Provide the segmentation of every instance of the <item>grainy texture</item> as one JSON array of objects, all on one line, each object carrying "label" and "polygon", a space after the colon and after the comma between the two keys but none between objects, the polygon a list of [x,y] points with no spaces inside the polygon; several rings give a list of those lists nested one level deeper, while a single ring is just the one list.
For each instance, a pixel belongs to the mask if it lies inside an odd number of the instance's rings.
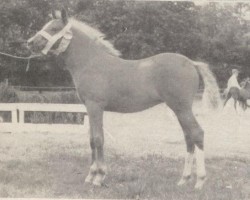
[{"label": "grainy texture", "polygon": [[223,110],[222,114],[214,113],[202,113],[200,102],[196,102],[194,110],[205,131],[205,151],[208,158],[206,162],[208,179],[202,191],[197,191],[193,189],[195,177],[186,185],[179,188],[176,184],[183,168],[185,148],[182,132],[172,112],[164,105],[160,105],[140,113],[126,115],[111,113],[106,113],[105,117],[106,143],[106,157],[110,173],[105,181],[106,187],[98,188],[84,183],[84,179],[87,175],[90,163],[90,152],[88,136],[88,126],[86,122],[86,129],[81,133],[65,133],[62,129],[62,133],[17,133],[5,134],[1,133],[0,150],[1,165],[0,172],[0,197],[27,197],[54,198],[129,198],[168,199],[245,199],[249,198],[250,184],[249,154],[250,150],[250,134],[246,131],[249,127],[246,116],[250,116],[250,111],[237,116],[230,110]]}]

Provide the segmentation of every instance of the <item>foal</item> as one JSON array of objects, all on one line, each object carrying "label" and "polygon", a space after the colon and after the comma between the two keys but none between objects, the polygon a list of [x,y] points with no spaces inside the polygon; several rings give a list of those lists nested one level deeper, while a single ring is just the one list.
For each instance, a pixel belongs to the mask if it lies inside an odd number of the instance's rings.
[{"label": "foal", "polygon": [[184,56],[174,53],[163,53],[139,60],[126,60],[119,57],[119,52],[107,41],[103,40],[103,34],[86,24],[73,19],[68,19],[66,11],[64,9],[59,17],[53,15],[54,19],[48,23],[33,37],[29,39],[28,44],[31,50],[36,53],[43,53],[45,57],[49,53],[53,53],[56,59],[65,63],[65,66],[71,74],[78,92],[79,97],[85,105],[88,112],[90,127],[90,145],[92,152],[92,161],[89,173],[85,181],[101,186],[106,175],[106,168],[104,156],[104,142],[103,117],[104,111],[127,113],[139,112],[154,106],[160,103],[164,103],[173,110],[182,128],[186,142],[187,148],[184,170],[179,185],[186,183],[191,176],[194,154],[196,154],[197,176],[196,188],[201,188],[205,181],[206,173],[203,146],[204,148],[204,132],[193,114],[192,105],[200,83],[202,78],[205,86],[204,93],[208,100],[215,108],[218,104],[219,95],[217,83],[207,64],[193,61]]}]

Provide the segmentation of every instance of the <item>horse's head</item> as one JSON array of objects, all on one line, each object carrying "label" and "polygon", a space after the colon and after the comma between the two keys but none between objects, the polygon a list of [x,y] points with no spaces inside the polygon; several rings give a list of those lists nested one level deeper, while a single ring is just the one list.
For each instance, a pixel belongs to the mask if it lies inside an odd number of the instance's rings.
[{"label": "horse's head", "polygon": [[242,81],[240,85],[241,85],[242,88],[250,90],[250,78],[248,77],[246,78]]},{"label": "horse's head", "polygon": [[[57,12],[57,14],[54,10],[52,13],[53,19],[49,22],[38,32],[33,37],[28,40],[28,46],[30,50],[34,53],[40,54],[41,53],[45,55],[51,50],[55,50],[55,49],[60,47],[60,43],[61,43],[62,39],[66,39],[68,41],[67,45],[71,39],[72,38],[71,25],[68,20],[68,16],[66,11],[64,8],[61,12]],[[64,45],[61,45],[64,49],[58,49],[58,51],[62,51],[56,53],[62,53],[60,52],[64,51],[67,47],[64,40]]]},{"label": "horse's head", "polygon": [[244,88],[250,90],[250,82],[249,79],[246,83]]}]

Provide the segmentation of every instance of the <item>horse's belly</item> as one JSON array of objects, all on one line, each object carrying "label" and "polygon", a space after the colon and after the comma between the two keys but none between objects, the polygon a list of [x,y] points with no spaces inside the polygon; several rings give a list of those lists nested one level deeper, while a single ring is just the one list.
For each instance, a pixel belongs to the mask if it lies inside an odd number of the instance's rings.
[{"label": "horse's belly", "polygon": [[162,102],[161,100],[153,99],[146,99],[148,100],[142,99],[135,99],[125,98],[123,99],[119,99],[119,101],[114,101],[116,100],[109,102],[109,103],[105,108],[106,111],[117,112],[126,113],[130,113],[142,111],[149,108],[154,106]]}]

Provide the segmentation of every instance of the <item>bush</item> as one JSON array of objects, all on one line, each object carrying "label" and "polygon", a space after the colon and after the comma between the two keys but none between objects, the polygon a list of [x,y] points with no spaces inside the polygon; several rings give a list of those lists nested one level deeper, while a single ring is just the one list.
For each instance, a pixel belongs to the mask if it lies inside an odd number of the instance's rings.
[{"label": "bush", "polygon": [[0,102],[3,103],[10,103],[19,102],[19,100],[15,90],[13,87],[8,86],[4,83],[0,83]]},{"label": "bush", "polygon": [[[51,103],[74,104],[79,104],[80,102],[77,95],[75,91],[65,92],[45,92],[41,93],[35,92],[26,92],[17,90],[12,87],[2,83],[0,83],[0,103]],[[79,124],[83,123],[84,118],[83,113],[77,113],[55,112],[25,112],[25,122],[32,123],[62,123]],[[5,122],[10,121],[10,112],[6,111],[0,111],[0,115]]]}]

